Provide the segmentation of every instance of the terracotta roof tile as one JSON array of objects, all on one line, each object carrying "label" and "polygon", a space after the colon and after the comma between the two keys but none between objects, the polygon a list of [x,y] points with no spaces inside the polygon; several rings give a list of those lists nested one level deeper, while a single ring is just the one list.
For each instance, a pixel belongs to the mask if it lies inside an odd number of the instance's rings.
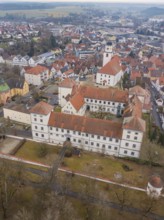
[{"label": "terracotta roof tile", "polygon": [[63,80],[59,85],[59,87],[72,88],[74,88],[72,87],[76,85],[76,82],[73,80],[69,78],[67,78]]},{"label": "terracotta roof tile", "polygon": [[153,187],[158,188],[162,188],[163,187],[163,183],[159,175],[152,175],[149,180],[149,182]]},{"label": "terracotta roof tile", "polygon": [[125,118],[124,119],[123,124],[123,128],[125,129],[137,131],[145,132],[146,128],[146,125],[144,120],[138,117],[134,117],[133,116]]},{"label": "terracotta roof tile", "polygon": [[99,70],[99,73],[107,74],[111,75],[115,75],[121,71],[122,70],[121,65],[120,65],[118,56],[114,57],[113,57],[111,61],[110,61],[104,66]]},{"label": "terracotta roof tile", "polygon": [[69,100],[70,102],[78,112],[80,109],[85,103],[83,96],[82,96],[78,93],[76,94]]},{"label": "terracotta roof tile", "polygon": [[69,130],[82,132],[92,134],[109,137],[113,137],[116,138],[121,139],[122,133],[122,123],[114,122],[113,121],[97,119],[93,118],[89,118],[81,116],[78,116],[54,112],[51,112],[50,118],[48,124],[50,126],[54,127],[67,129]]},{"label": "terracotta roof tile", "polygon": [[36,66],[26,70],[26,73],[34,75],[38,75],[47,70],[49,69],[44,66],[38,65]]},{"label": "terracotta roof tile", "polygon": [[86,98],[88,98],[100,100],[112,101],[126,103],[128,102],[128,91],[118,90],[120,89],[114,88],[103,88],[88,86],[80,86],[78,91],[79,91],[81,95],[82,95]]},{"label": "terracotta roof tile", "polygon": [[45,102],[42,101],[38,103],[32,108],[31,107],[30,113],[34,113],[43,115],[47,115],[53,110],[53,106],[52,106]]}]

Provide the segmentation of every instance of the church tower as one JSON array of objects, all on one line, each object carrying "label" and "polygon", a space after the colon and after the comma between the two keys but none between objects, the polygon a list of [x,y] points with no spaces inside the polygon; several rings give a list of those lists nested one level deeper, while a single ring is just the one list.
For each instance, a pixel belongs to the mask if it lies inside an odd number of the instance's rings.
[{"label": "church tower", "polygon": [[113,55],[113,53],[112,49],[113,49],[111,41],[110,43],[109,41],[105,47],[105,50],[103,56],[103,66],[108,63],[111,59]]}]

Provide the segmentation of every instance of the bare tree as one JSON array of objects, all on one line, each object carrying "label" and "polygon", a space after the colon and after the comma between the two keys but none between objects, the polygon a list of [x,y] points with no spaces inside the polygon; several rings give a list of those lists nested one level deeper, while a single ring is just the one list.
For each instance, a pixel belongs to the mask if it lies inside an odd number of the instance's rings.
[{"label": "bare tree", "polygon": [[[0,167],[0,209],[2,213],[2,219],[6,219],[8,216],[8,211],[10,210],[11,206],[12,203],[15,197],[17,192],[20,190],[21,182],[21,178],[22,172],[21,167],[16,168],[18,169],[12,167],[8,165],[6,161],[4,163],[3,161]],[[16,181],[15,182],[13,181],[12,180],[12,179]]]}]

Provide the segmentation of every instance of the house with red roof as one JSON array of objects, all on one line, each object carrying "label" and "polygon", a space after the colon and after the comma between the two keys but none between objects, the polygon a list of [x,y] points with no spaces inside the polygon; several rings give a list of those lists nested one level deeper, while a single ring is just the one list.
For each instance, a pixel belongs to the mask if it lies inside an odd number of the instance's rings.
[{"label": "house with red roof", "polygon": [[50,77],[49,73],[49,69],[47,67],[39,65],[37,65],[37,66],[25,69],[25,74],[24,72],[25,79],[28,83],[29,84],[35,85],[38,86],[42,84],[43,82],[47,81]]}]

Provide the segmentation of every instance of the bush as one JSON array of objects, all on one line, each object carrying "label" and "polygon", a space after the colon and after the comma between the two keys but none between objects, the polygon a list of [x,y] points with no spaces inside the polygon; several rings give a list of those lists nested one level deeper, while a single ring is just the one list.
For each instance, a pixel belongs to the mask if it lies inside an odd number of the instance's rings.
[{"label": "bush", "polygon": [[122,166],[125,171],[132,171],[133,169],[128,166],[129,165],[123,164]]},{"label": "bush", "polygon": [[48,153],[48,149],[45,145],[41,145],[37,150],[36,152],[38,157],[41,158],[45,157]]},{"label": "bush", "polygon": [[65,157],[72,157],[72,149],[71,148],[67,148],[66,152],[65,153]]}]

